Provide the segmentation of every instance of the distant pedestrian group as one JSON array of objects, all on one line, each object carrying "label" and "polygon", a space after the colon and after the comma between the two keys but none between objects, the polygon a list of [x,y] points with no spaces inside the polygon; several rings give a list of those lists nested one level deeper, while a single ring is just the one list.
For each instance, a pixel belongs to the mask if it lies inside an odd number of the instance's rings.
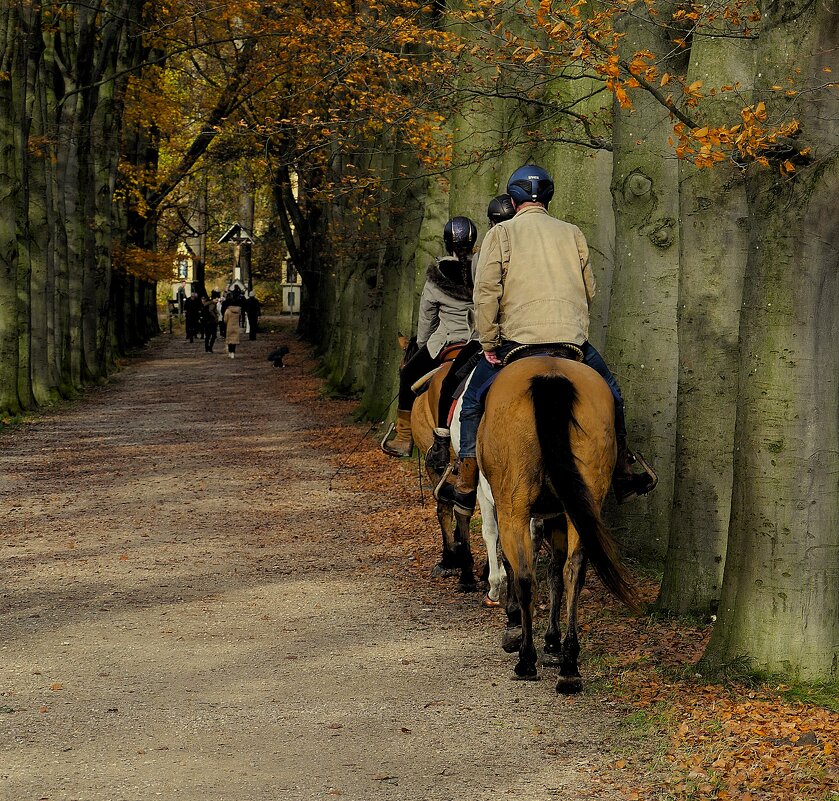
[{"label": "distant pedestrian group", "polygon": [[229,358],[235,358],[236,349],[240,342],[240,331],[243,327],[251,340],[256,340],[258,321],[261,311],[261,304],[252,291],[246,293],[236,283],[223,293],[215,288],[208,298],[205,294],[200,300],[197,292],[192,292],[183,302],[187,341],[192,342],[199,337],[204,341],[205,352],[212,353],[216,339],[220,335],[225,341]]}]

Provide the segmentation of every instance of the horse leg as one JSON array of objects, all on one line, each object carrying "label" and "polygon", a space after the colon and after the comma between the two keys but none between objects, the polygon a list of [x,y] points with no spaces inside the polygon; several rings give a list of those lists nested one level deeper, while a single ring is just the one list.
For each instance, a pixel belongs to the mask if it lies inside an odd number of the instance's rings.
[{"label": "horse leg", "polygon": [[[565,516],[562,515],[545,522],[547,537],[550,544],[551,560],[549,579],[551,596],[550,603],[549,623],[545,636],[544,652],[547,657],[558,657],[562,650],[561,624],[560,619],[564,581],[563,572],[567,556],[567,532]],[[551,659],[550,664],[559,664],[558,659]]]},{"label": "horse leg", "polygon": [[456,556],[460,569],[460,580],[458,589],[462,592],[473,592],[477,590],[477,585],[474,573],[474,562],[471,550],[470,539],[470,528],[471,516],[455,511],[455,548]]},{"label": "horse leg", "polygon": [[433,569],[431,574],[434,578],[454,576],[459,572],[459,564],[455,544],[453,509],[450,505],[438,502],[436,512],[442,538],[442,552],[441,559]]},{"label": "horse leg", "polygon": [[503,507],[498,509],[498,523],[502,538],[502,545],[512,571],[512,585],[519,604],[521,619],[521,641],[519,649],[519,659],[515,669],[515,677],[522,680],[534,680],[538,678],[537,667],[537,656],[533,638],[533,627],[536,583],[535,558],[530,521],[529,505],[520,504],[518,509],[505,510]]},{"label": "horse leg", "polygon": [[504,578],[499,562],[498,547],[498,528],[495,516],[495,504],[487,497],[482,480],[479,484],[477,496],[482,518],[482,533],[487,555],[487,565],[489,589],[482,602],[485,607],[500,607],[500,599]]},{"label": "horse leg", "polygon": [[521,609],[513,576],[513,568],[502,552],[502,561],[505,572],[508,589],[505,610],[507,621],[505,630],[502,640],[502,649],[508,653],[514,653],[520,649],[522,638],[521,615]]},{"label": "horse leg", "polygon": [[578,667],[579,645],[577,627],[577,618],[579,595],[585,582],[586,558],[576,530],[569,521],[568,526],[568,556],[566,560],[563,573],[566,596],[567,623],[565,636],[562,642],[560,673],[556,687],[557,693],[572,694],[582,691],[582,681]]},{"label": "horse leg", "polygon": [[522,621],[522,638],[519,653],[519,660],[514,670],[517,678],[523,680],[534,680],[538,678],[537,667],[537,656],[533,638],[533,623],[535,604],[535,571],[531,570],[516,574],[514,580],[521,609]]}]

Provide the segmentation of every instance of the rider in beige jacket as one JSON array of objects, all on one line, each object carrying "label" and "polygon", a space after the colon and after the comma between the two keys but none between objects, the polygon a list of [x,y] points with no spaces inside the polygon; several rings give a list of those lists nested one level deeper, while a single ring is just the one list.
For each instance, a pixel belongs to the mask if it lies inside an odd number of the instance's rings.
[{"label": "rider in beige jacket", "polygon": [[[478,477],[476,446],[484,395],[508,355],[526,345],[551,345],[568,344],[578,347],[581,360],[603,377],[613,394],[615,405],[615,433],[619,452],[612,483],[619,503],[649,492],[656,486],[657,476],[645,461],[627,447],[623,399],[616,379],[593,345],[588,341],[589,307],[596,289],[585,238],[576,226],[548,215],[547,207],[554,194],[554,183],[548,172],[535,165],[525,165],[513,173],[506,187],[516,212],[514,217],[491,228],[482,245],[476,273],[474,296],[476,330],[485,357],[475,368],[461,405],[459,459],[449,475],[436,487],[435,498],[452,504],[464,514],[473,511]],[[631,466],[638,461],[645,472],[635,473]]]},{"label": "rider in beige jacket", "polygon": [[[487,234],[481,248],[474,296],[477,334],[484,351],[495,351],[503,340],[526,344],[569,342],[581,345],[588,340],[589,309],[596,287],[585,238],[578,227],[549,215],[544,206],[530,206],[520,210],[513,221],[494,226]],[[506,273],[510,251],[515,251],[517,263],[529,267]],[[549,263],[542,257],[545,251],[553,255]]]}]

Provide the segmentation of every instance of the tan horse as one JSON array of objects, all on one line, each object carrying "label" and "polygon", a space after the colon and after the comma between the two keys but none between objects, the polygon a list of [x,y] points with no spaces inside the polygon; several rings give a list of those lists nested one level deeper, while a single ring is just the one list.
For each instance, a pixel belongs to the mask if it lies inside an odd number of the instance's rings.
[{"label": "tan horse", "polygon": [[[601,507],[611,482],[616,456],[613,397],[607,385],[595,371],[576,361],[535,355],[515,362],[502,369],[487,394],[485,412],[478,432],[478,462],[494,496],[499,534],[509,580],[508,627],[503,644],[506,651],[520,651],[515,673],[521,679],[537,679],[537,660],[532,631],[536,589],[535,554],[539,547],[531,532],[531,517],[544,519],[544,539],[552,554],[550,619],[545,638],[545,654],[559,658],[560,672],[556,692],[577,692],[583,689],[578,667],[577,605],[585,577],[586,561],[590,560],[607,589],[634,609],[634,592],[618,559],[616,545],[601,519]],[[561,637],[560,620],[563,589],[568,617],[565,636]]]}]

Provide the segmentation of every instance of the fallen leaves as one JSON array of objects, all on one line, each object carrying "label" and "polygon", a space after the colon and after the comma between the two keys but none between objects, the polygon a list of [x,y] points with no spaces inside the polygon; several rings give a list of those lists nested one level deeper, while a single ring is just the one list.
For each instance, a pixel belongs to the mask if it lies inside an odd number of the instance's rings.
[{"label": "fallen leaves", "polygon": [[[610,789],[610,797],[632,801],[660,798],[685,801],[823,801],[839,791],[839,771],[834,750],[839,739],[839,714],[810,704],[787,702],[768,686],[759,689],[705,683],[693,667],[702,654],[711,631],[711,624],[688,624],[682,620],[630,617],[613,601],[596,579],[589,580],[580,620],[584,671],[595,672],[602,661],[607,703],[629,705],[652,722],[638,740],[628,737],[630,752],[614,761],[606,774],[588,776],[594,787]],[[348,422],[357,405],[350,399],[324,397],[311,360],[285,390],[317,418],[317,427],[311,433],[315,443],[336,453],[337,472],[333,477],[332,489],[371,492],[382,498],[382,506],[364,511],[365,528],[377,562],[393,566],[393,580],[408,583],[425,607],[460,601],[447,582],[430,580],[428,574],[438,555],[437,520],[428,488],[420,483],[416,461],[395,460],[381,453],[370,428]],[[657,583],[638,577],[641,600],[651,605],[658,593]],[[427,710],[450,703],[441,698],[423,704]],[[664,739],[661,757],[654,758],[655,742]],[[543,753],[552,757],[558,749],[550,745]],[[694,136],[712,135],[712,131],[699,130]],[[386,773],[377,781],[395,780]]]}]

